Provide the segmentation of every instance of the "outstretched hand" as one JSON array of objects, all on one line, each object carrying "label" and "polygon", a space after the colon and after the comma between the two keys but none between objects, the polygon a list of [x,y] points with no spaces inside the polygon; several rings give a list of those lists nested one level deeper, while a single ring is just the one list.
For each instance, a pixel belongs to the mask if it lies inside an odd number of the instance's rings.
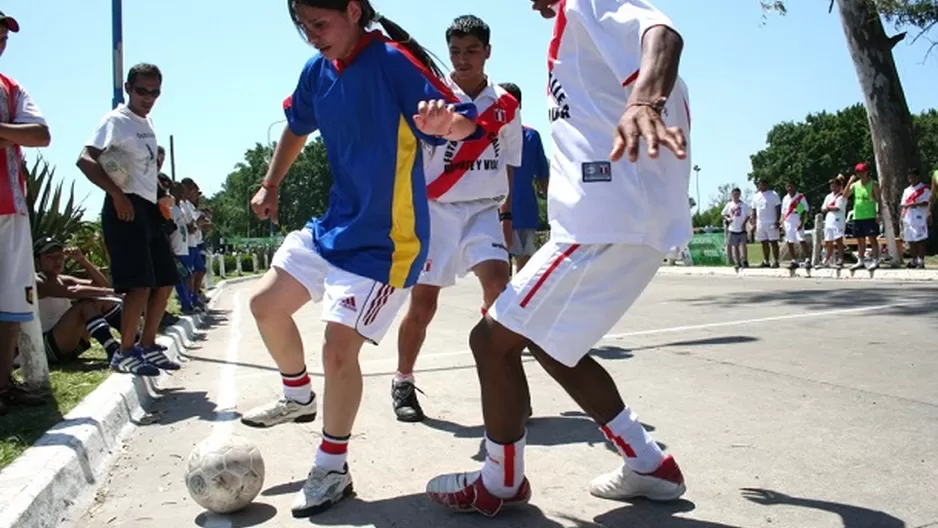
[{"label": "outstretched hand", "polygon": [[455,106],[442,100],[432,100],[430,101],[421,101],[418,105],[417,113],[413,117],[416,126],[420,132],[429,136],[447,136],[451,131],[455,114]]},{"label": "outstretched hand", "polygon": [[663,145],[674,153],[679,158],[683,160],[686,156],[686,139],[682,130],[678,127],[667,127],[658,112],[650,106],[643,104],[633,104],[628,106],[618,123],[612,151],[609,158],[613,161],[618,161],[625,153],[631,163],[637,161],[639,154],[640,139],[644,138],[647,145],[647,153],[650,158],[657,159],[659,152],[659,146]]}]

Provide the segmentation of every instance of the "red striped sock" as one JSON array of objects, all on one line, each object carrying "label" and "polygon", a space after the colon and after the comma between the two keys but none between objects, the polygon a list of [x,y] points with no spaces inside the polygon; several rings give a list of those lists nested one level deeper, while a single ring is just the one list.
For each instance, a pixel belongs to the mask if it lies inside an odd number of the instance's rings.
[{"label": "red striped sock", "polygon": [[486,451],[486,457],[481,474],[485,488],[495,496],[506,499],[514,497],[517,493],[524,479],[524,455],[525,437],[511,444],[499,444],[493,441],[486,435],[485,441]]},{"label": "red striped sock", "polygon": [[332,436],[323,431],[322,436],[322,441],[316,453],[315,463],[317,467],[337,471],[342,471],[346,463],[347,459],[348,443],[351,436],[339,437]]},{"label": "red striped sock", "polygon": [[299,374],[287,374],[281,373],[284,397],[289,400],[304,404],[309,403],[312,398],[312,391],[310,378],[305,367]]},{"label": "red striped sock", "polygon": [[650,473],[656,470],[661,464],[664,458],[664,454],[638,420],[636,415],[626,406],[621,413],[605,425],[600,427],[606,439],[610,441],[624,458],[628,467],[637,472],[644,473]]}]

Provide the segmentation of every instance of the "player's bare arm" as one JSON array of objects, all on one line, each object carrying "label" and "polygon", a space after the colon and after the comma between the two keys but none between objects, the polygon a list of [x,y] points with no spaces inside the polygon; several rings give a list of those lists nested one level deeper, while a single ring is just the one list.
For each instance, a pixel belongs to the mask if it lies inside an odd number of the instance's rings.
[{"label": "player's bare arm", "polygon": [[293,133],[287,125],[282,133],[280,141],[277,145],[267,173],[262,181],[261,186],[250,202],[251,207],[257,217],[262,220],[271,219],[274,223],[279,225],[277,216],[278,208],[278,188],[289,168],[295,161],[306,144],[307,136],[300,136]]},{"label": "player's bare arm", "polygon": [[12,144],[27,147],[45,147],[49,145],[51,141],[51,136],[48,127],[42,124],[30,124],[0,123],[0,139],[8,142]]},{"label": "player's bare arm", "polygon": [[638,77],[618,126],[613,148],[610,158],[617,162],[625,153],[632,163],[638,159],[640,138],[644,138],[647,145],[647,153],[652,159],[657,158],[659,146],[663,145],[681,159],[685,157],[686,138],[683,131],[676,127],[667,127],[661,117],[661,111],[677,80],[681,53],[683,48],[683,40],[677,32],[667,26],[655,26],[646,31],[642,40],[642,55]]},{"label": "player's bare arm", "polygon": [[82,253],[79,248],[65,248],[65,253],[84,269],[91,280],[72,278],[78,284],[101,287],[111,289],[111,283],[102,271],[96,266]]},{"label": "player's bare arm", "polygon": [[76,164],[89,181],[104,191],[112,198],[117,215],[120,220],[126,222],[134,221],[134,209],[129,199],[115,182],[104,170],[97,160],[103,151],[89,146],[85,146]]},{"label": "player's bare arm", "polygon": [[467,118],[455,112],[455,106],[442,100],[434,100],[432,101],[421,101],[418,106],[417,113],[413,116],[416,127],[423,133],[430,136],[438,136],[450,141],[460,141],[471,135],[476,131],[477,125],[475,121]]}]

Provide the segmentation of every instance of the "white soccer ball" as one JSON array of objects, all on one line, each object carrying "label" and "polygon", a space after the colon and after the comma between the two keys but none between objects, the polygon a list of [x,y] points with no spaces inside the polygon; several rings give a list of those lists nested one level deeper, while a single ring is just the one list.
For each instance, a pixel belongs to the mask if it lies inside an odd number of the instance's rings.
[{"label": "white soccer ball", "polygon": [[212,512],[222,514],[235,512],[249,505],[262,489],[265,473],[265,466],[260,452],[256,446],[242,437],[230,435],[220,436],[213,435],[196,446],[189,455],[185,480],[190,494],[196,503]]},{"label": "white soccer ball", "polygon": [[132,162],[129,154],[124,150],[112,147],[109,147],[100,154],[98,161],[102,168],[112,179],[119,188],[126,189],[126,184],[131,175]]}]

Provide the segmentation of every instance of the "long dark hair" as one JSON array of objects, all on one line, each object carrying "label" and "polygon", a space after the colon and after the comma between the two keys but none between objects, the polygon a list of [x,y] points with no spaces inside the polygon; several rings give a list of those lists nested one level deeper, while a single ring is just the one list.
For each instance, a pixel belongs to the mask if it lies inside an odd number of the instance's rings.
[{"label": "long dark hair", "polygon": [[373,23],[378,23],[391,39],[406,49],[422,64],[438,77],[443,78],[444,74],[427,49],[421,46],[410,34],[397,24],[383,15],[379,15],[371,4],[370,0],[287,0],[288,7],[291,19],[301,34],[305,36],[304,29],[298,19],[294,6],[301,5],[344,12],[351,1],[356,1],[360,3],[362,10],[362,14],[358,24],[364,31]]}]

